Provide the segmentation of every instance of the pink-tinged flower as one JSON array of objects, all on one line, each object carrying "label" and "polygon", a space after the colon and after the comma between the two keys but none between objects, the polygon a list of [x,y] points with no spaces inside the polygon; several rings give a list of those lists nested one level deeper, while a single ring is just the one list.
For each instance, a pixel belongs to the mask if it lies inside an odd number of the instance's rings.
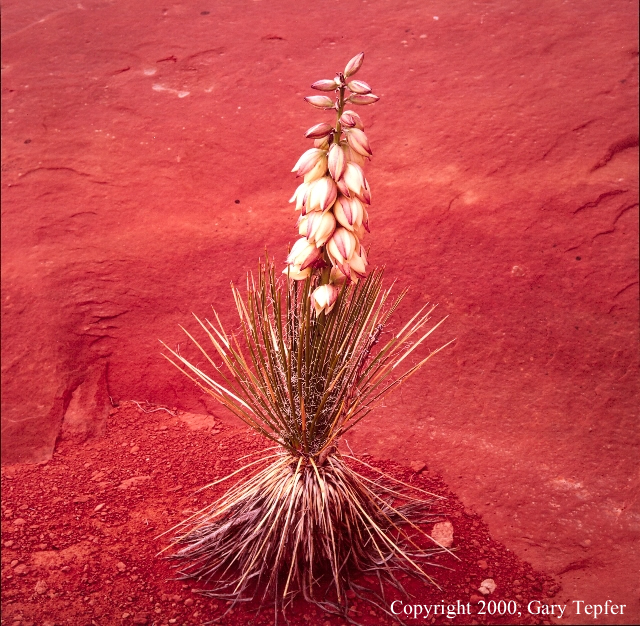
[{"label": "pink-tinged flower", "polygon": [[347,162],[351,162],[363,167],[366,161],[365,157],[361,155],[354,150],[352,150],[348,144],[343,146],[343,150],[345,151],[345,155]]},{"label": "pink-tinged flower", "polygon": [[320,251],[315,245],[315,244],[307,240],[305,236],[296,241],[291,250],[287,258],[287,264],[295,266],[301,271],[309,267],[322,256],[321,255]]},{"label": "pink-tinged flower", "polygon": [[371,92],[371,88],[366,82],[359,80],[355,80],[348,83],[347,86],[350,91],[357,94],[367,94]]},{"label": "pink-tinged flower", "polygon": [[326,156],[326,151],[318,148],[311,148],[303,153],[291,171],[296,173],[298,177],[304,175],[315,167],[322,158]]},{"label": "pink-tinged flower", "polygon": [[309,242],[314,242],[317,248],[321,247],[332,235],[336,227],[336,219],[330,210],[323,212],[310,212],[305,218],[306,233],[300,233],[305,235]]},{"label": "pink-tinged flower", "polygon": [[330,145],[333,138],[331,134],[322,138],[314,140],[314,146],[315,148],[319,148],[324,150],[328,150]]},{"label": "pink-tinged flower", "polygon": [[366,157],[372,155],[372,153],[368,139],[363,131],[356,128],[352,128],[345,131],[350,148],[357,153]]},{"label": "pink-tinged flower", "polygon": [[351,197],[351,193],[346,184],[343,177],[340,180],[336,181],[336,184],[339,192],[343,195],[347,197]]},{"label": "pink-tinged flower", "polygon": [[311,182],[305,205],[305,212],[318,211],[324,211],[328,208],[335,202],[337,195],[337,189],[335,181],[328,175]]},{"label": "pink-tinged flower", "polygon": [[368,263],[364,246],[360,245],[358,251],[353,254],[347,262],[350,270],[350,277],[352,281],[357,282],[358,279],[366,277],[366,271]]},{"label": "pink-tinged flower", "polygon": [[339,86],[334,79],[324,79],[314,82],[311,86],[311,88],[316,90],[323,91],[333,91]]},{"label": "pink-tinged flower", "polygon": [[353,231],[362,224],[364,215],[364,208],[360,200],[353,198],[349,199],[340,195],[333,207],[333,212],[338,223],[349,230]]},{"label": "pink-tinged flower", "polygon": [[329,257],[333,265],[338,266],[345,275],[349,275],[348,262],[349,258],[353,255],[359,243],[354,234],[342,227],[337,227],[332,236],[328,241],[326,248]]},{"label": "pink-tinged flower", "polygon": [[337,285],[342,285],[347,280],[347,276],[337,267],[332,267],[330,273],[330,283]]},{"label": "pink-tinged flower", "polygon": [[368,211],[363,207],[363,215],[362,224],[366,230],[366,231],[370,233],[370,225]]},{"label": "pink-tinged flower", "polygon": [[353,111],[349,110],[345,110],[339,120],[342,126],[346,128],[357,128],[363,131],[364,127],[361,119],[359,115]]},{"label": "pink-tinged flower", "polygon": [[324,109],[328,109],[335,108],[335,104],[333,100],[327,96],[309,96],[304,98],[308,103],[317,108]]},{"label": "pink-tinged flower", "polygon": [[323,138],[325,137],[334,131],[333,127],[328,123],[324,122],[315,125],[307,130],[305,134],[305,138],[316,139]]},{"label": "pink-tinged flower", "polygon": [[329,148],[328,155],[328,166],[329,172],[332,178],[337,181],[342,177],[346,166],[346,159],[344,151],[339,144],[334,144]]},{"label": "pink-tinged flower", "polygon": [[303,280],[307,278],[311,274],[312,268],[308,266],[305,270],[300,270],[299,266],[287,265],[287,266],[282,273],[288,275],[289,278],[293,280]]},{"label": "pink-tinged flower", "polygon": [[304,183],[310,183],[324,176],[327,172],[327,158],[326,154],[322,156],[315,166],[308,172],[304,176]]},{"label": "pink-tinged flower", "polygon": [[368,182],[365,177],[364,183],[364,187],[361,191],[361,193],[358,197],[362,199],[366,204],[371,204],[371,193],[370,188]]},{"label": "pink-tinged flower", "polygon": [[369,93],[370,94],[351,94],[346,101],[357,105],[365,105],[372,104],[376,102],[381,98],[373,94]]},{"label": "pink-tinged flower", "polygon": [[361,224],[357,224],[355,225],[354,226],[353,231],[356,237],[360,240],[364,238],[366,232],[365,227]]},{"label": "pink-tinged flower", "polygon": [[337,300],[339,293],[338,287],[332,284],[325,284],[316,288],[310,297],[313,305],[315,309],[316,315],[320,315],[323,310],[326,314],[330,313]]},{"label": "pink-tinged flower", "polygon": [[345,79],[355,74],[359,70],[362,65],[364,58],[364,52],[357,55],[350,60],[346,66],[344,73]]},{"label": "pink-tinged flower", "polygon": [[343,178],[349,190],[359,197],[366,184],[363,170],[360,166],[349,161],[346,166]]},{"label": "pink-tinged flower", "polygon": [[296,210],[300,210],[304,207],[307,194],[309,186],[309,184],[304,182],[300,185],[299,185],[293,195],[289,201],[290,203],[296,201]]}]

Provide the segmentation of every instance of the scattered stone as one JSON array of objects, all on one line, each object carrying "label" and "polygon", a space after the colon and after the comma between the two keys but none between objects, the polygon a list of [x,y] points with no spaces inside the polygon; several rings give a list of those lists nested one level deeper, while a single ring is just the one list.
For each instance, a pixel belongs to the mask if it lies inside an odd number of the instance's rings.
[{"label": "scattered stone", "polygon": [[411,461],[410,463],[410,467],[414,472],[418,473],[425,469],[426,465],[426,463],[419,461]]},{"label": "scattered stone", "polygon": [[10,566],[13,568],[17,565],[19,564],[19,560],[16,559],[12,561],[11,562]]},{"label": "scattered stone", "polygon": [[28,568],[26,564],[18,564],[14,569],[14,574],[21,576],[25,576],[28,572]]},{"label": "scattered stone", "polygon": [[130,615],[129,613],[125,612],[122,615],[122,619],[127,619]]},{"label": "scattered stone", "polygon": [[48,588],[47,584],[44,580],[40,580],[36,583],[35,588],[35,592],[40,595],[44,595],[47,592]]},{"label": "scattered stone", "polygon": [[122,562],[118,562],[116,565],[117,569],[121,572],[123,572],[127,569],[126,565]]},{"label": "scattered stone", "polygon": [[483,601],[483,597],[476,594],[472,594],[470,597],[470,603],[474,604],[478,604],[482,599]]},{"label": "scattered stone", "polygon": [[13,513],[14,512],[10,509],[8,509],[4,511],[4,516],[9,518],[12,517]]},{"label": "scattered stone", "polygon": [[136,454],[140,450],[139,446],[135,445],[129,449],[131,454]]},{"label": "scattered stone", "polygon": [[24,511],[28,510],[29,506],[26,504],[24,504],[19,507],[19,510]]},{"label": "scattered stone", "polygon": [[490,578],[483,581],[478,589],[483,595],[488,595],[492,593],[496,590],[497,586],[493,579]]},{"label": "scattered stone", "polygon": [[145,614],[136,614],[133,619],[133,624],[137,624],[144,625],[148,622],[147,618]]},{"label": "scattered stone", "polygon": [[435,524],[432,530],[431,536],[437,543],[446,548],[450,548],[453,544],[454,540],[454,531],[452,523],[448,520],[443,522],[439,522]]},{"label": "scattered stone", "polygon": [[97,512],[101,510],[105,505],[105,503],[101,503],[94,508],[94,512]]},{"label": "scattered stone", "polygon": [[187,607],[189,607],[193,606],[194,602],[194,600],[190,598],[189,598],[184,601],[184,605]]},{"label": "scattered stone", "polygon": [[10,541],[5,541],[3,545],[4,545],[5,548],[9,548],[13,546],[14,545],[14,541],[12,540],[8,540]]},{"label": "scattered stone", "polygon": [[73,503],[85,503],[89,501],[91,497],[90,495],[82,495],[73,499]]},{"label": "scattered stone", "polygon": [[14,526],[22,526],[26,524],[25,520],[21,518],[18,518],[13,521]]},{"label": "scattered stone", "polygon": [[477,562],[479,568],[485,570],[488,568],[488,564],[486,560],[482,559]]},{"label": "scattered stone", "polygon": [[139,482],[150,480],[152,476],[146,475],[139,476],[135,476],[131,478],[127,479],[123,481],[118,485],[118,489],[126,489],[132,486],[134,486]]},{"label": "scattered stone", "polygon": [[71,567],[69,566],[64,566],[59,570],[64,573],[69,573],[67,572],[71,571]]}]

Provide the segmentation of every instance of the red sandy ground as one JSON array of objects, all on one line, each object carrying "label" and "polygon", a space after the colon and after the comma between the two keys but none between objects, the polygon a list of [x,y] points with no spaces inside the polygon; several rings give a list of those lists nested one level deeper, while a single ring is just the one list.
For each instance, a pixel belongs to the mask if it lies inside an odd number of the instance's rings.
[{"label": "red sandy ground", "polygon": [[[72,440],[62,442],[51,461],[36,465],[3,467],[2,582],[3,623],[25,626],[29,624],[200,624],[223,615],[227,604],[193,594],[198,584],[174,580],[176,573],[157,553],[169,544],[169,537],[156,537],[214,499],[216,491],[194,491],[242,466],[239,457],[264,447],[259,438],[230,421],[226,426],[193,414],[170,415],[168,409],[146,413],[130,402],[111,412],[105,437],[83,444]],[[405,481],[447,498],[436,511],[453,523],[457,561],[448,555],[436,558],[434,563],[454,570],[431,569],[443,591],[404,581],[419,604],[468,604],[474,615],[460,615],[455,623],[512,623],[515,617],[480,616],[480,582],[491,577],[497,584],[496,591],[485,599],[515,601],[521,614],[520,624],[546,623],[541,617],[530,615],[525,608],[531,599],[551,604],[559,586],[494,540],[478,516],[468,512],[440,479],[422,471],[420,475],[388,462],[375,465]],[[314,608],[297,602],[288,614],[292,624],[347,624],[343,619],[329,618]],[[352,617],[363,624],[391,623],[389,617],[365,604],[357,605]],[[256,616],[244,608],[235,608],[220,623],[244,625]],[[255,624],[273,624],[273,612],[263,608]],[[449,623],[448,618],[438,616],[432,623]]]},{"label": "red sandy ground", "polygon": [[[290,169],[308,144],[301,133],[326,117],[301,101],[312,81],[330,76],[358,51],[367,52],[361,75],[382,99],[361,111],[375,156],[367,169],[373,195],[370,260],[387,266],[387,278],[413,290],[397,321],[428,300],[450,317],[425,350],[458,339],[349,439],[356,451],[405,466],[423,460],[499,543],[562,586],[558,602],[626,603],[627,616],[600,618],[599,623],[640,622],[638,460],[638,74],[637,3],[632,1],[552,0],[340,0],[232,0],[160,3],[155,0],[5,0],[2,5],[2,463],[26,480],[11,483],[27,504],[39,498],[41,466],[15,465],[50,460],[61,436],[117,437],[107,419],[112,401],[139,400],[223,419],[223,414],[159,357],[158,338],[187,351],[179,323],[191,327],[190,312],[205,316],[212,303],[230,327],[235,320],[228,282],[241,283],[266,246],[280,263],[295,236],[295,214],[286,202],[296,185]],[[136,539],[135,526],[121,526],[119,542],[129,547]],[[141,421],[139,430],[116,445],[151,435]],[[154,498],[181,498],[159,487]],[[157,477],[168,490],[176,485],[168,475]],[[78,495],[88,489],[81,483],[68,488]],[[10,492],[8,508],[21,513]],[[17,590],[31,595],[35,579],[26,586]]]}]

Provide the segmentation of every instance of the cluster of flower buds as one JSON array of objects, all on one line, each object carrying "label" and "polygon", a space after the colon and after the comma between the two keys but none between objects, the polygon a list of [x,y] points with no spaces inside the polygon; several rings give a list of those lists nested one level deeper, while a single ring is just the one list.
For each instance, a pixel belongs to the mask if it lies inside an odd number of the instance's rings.
[{"label": "cluster of flower buds", "polygon": [[345,106],[372,104],[379,99],[364,80],[349,80],[361,67],[365,53],[361,53],[350,60],[344,71],[337,74],[335,78],[317,81],[310,87],[323,92],[334,92],[335,100],[326,95],[309,96],[304,99],[314,107],[336,111],[336,123],[323,122],[313,126],[304,135],[314,141],[314,147],[303,153],[292,171],[304,179],[291,198],[300,214],[298,225],[300,237],[293,246],[287,259],[287,268],[283,271],[293,280],[303,280],[316,271],[321,273],[320,283],[311,296],[317,314],[330,312],[338,296],[338,285],[346,281],[356,282],[367,274],[367,258],[362,239],[369,226],[368,208],[371,202],[371,192],[363,170],[364,162],[373,155],[360,116]]}]

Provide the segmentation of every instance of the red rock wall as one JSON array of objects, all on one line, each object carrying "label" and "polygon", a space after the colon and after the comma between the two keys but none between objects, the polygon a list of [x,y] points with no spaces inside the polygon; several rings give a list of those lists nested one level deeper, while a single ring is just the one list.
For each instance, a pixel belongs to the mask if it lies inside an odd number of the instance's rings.
[{"label": "red rock wall", "polygon": [[[357,51],[367,52],[362,75],[383,99],[362,112],[375,156],[368,171],[373,193],[370,261],[386,264],[389,278],[413,289],[401,318],[427,299],[451,316],[429,348],[457,336],[457,343],[435,359],[423,376],[404,389],[377,418],[364,423],[353,441],[376,455],[427,462],[525,553],[559,571],[583,558],[599,560],[612,549],[603,538],[615,529],[624,546],[633,525],[633,469],[637,451],[638,229],[637,6],[630,2],[450,2],[437,4],[380,2],[219,2],[202,5],[116,2],[46,3],[3,3],[3,259],[3,462],[41,460],[50,454],[68,406],[83,407],[99,421],[106,399],[151,401],[199,412],[218,411],[160,357],[159,338],[188,350],[177,324],[190,324],[190,312],[206,316],[212,304],[232,326],[234,318],[228,281],[242,282],[265,248],[283,262],[287,244],[295,240],[295,215],[287,201],[296,185],[289,171],[307,144],[301,133],[324,116],[301,101],[312,81],[329,76]],[[595,554],[586,542],[598,531],[603,543]]]}]

